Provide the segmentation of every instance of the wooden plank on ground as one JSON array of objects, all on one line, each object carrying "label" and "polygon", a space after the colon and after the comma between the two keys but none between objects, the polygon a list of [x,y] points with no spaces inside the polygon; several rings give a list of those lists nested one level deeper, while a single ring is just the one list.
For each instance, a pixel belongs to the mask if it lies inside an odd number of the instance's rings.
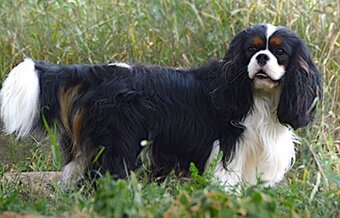
[{"label": "wooden plank on ground", "polygon": [[46,187],[46,185],[50,184],[54,184],[61,180],[61,172],[20,172],[16,173],[5,173],[2,179],[4,179],[9,182],[21,183],[27,185],[38,187]]}]

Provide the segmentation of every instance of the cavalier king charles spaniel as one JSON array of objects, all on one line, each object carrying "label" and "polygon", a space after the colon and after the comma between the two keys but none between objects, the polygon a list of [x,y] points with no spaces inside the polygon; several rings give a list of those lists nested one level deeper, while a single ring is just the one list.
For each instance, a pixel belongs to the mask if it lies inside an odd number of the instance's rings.
[{"label": "cavalier king charles spaniel", "polygon": [[116,63],[100,65],[60,65],[26,59],[12,70],[4,82],[0,93],[1,113],[5,132],[9,134],[14,133],[20,138],[42,129],[47,125],[56,127],[64,159],[62,178],[65,183],[76,182],[85,175],[108,172],[119,178],[124,178],[132,171],[146,165],[150,178],[161,178],[173,171],[179,175],[189,175],[190,163],[194,163],[200,173],[204,173],[211,161],[221,152],[223,153],[214,170],[214,178],[227,187],[242,183],[254,184],[260,179],[270,186],[280,181],[291,166],[295,158],[294,144],[297,140],[292,130],[307,126],[314,118],[316,104],[322,97],[321,76],[315,65],[305,44],[296,33],[284,27],[267,24],[258,24],[239,32],[233,39],[224,58],[196,68],[184,69],[136,64]]}]

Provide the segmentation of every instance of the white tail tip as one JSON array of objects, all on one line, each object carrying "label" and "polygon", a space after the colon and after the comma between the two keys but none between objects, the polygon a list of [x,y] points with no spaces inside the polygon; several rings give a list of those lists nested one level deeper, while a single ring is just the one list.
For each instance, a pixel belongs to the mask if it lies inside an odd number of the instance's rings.
[{"label": "white tail tip", "polygon": [[4,131],[8,134],[16,133],[18,137],[26,136],[32,131],[35,121],[39,112],[39,79],[38,74],[35,68],[35,64],[33,60],[28,58],[14,68],[12,70],[4,82],[0,93],[1,115],[4,125]]}]

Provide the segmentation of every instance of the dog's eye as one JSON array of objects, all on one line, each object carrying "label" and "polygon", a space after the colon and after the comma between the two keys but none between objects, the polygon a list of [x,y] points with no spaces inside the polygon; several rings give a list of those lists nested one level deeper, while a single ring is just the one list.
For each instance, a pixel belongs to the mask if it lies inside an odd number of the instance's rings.
[{"label": "dog's eye", "polygon": [[248,51],[252,53],[252,52],[256,52],[257,50],[258,49],[254,46],[250,46],[249,48],[248,46]]},{"label": "dog's eye", "polygon": [[278,55],[282,55],[286,52],[281,48],[278,48],[275,50],[275,54]]}]

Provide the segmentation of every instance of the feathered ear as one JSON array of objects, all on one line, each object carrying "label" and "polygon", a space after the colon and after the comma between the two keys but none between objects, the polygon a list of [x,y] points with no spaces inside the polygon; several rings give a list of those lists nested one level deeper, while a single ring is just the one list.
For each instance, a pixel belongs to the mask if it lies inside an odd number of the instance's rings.
[{"label": "feathered ear", "polygon": [[220,148],[223,153],[223,165],[227,170],[227,165],[232,158],[234,153],[236,142],[240,137],[245,128],[240,122],[244,118],[252,108],[253,100],[251,81],[248,76],[247,65],[248,64],[242,47],[244,44],[245,36],[247,29],[237,34],[232,41],[226,55],[220,62],[220,72],[216,82],[217,86],[213,94],[213,103],[219,112],[218,116],[218,120],[220,123],[220,129],[224,131],[220,137]]},{"label": "feathered ear", "polygon": [[294,48],[295,52],[291,60],[291,62],[282,81],[282,91],[279,102],[277,114],[280,122],[285,124],[289,124],[292,128],[296,129],[307,126],[314,118],[316,103],[322,99],[322,82],[321,75],[317,69],[311,57],[308,49],[304,42],[298,39]]},{"label": "feathered ear", "polygon": [[220,117],[225,118],[222,120],[234,121],[238,122],[239,121],[246,116],[251,107],[253,98],[252,95],[251,82],[248,77],[247,68],[246,58],[244,57],[244,53],[242,49],[245,31],[242,31],[236,35],[232,41],[225,57],[220,61],[221,69],[220,75],[217,78],[217,87],[212,94],[213,98],[213,102],[220,112],[221,112]]}]

